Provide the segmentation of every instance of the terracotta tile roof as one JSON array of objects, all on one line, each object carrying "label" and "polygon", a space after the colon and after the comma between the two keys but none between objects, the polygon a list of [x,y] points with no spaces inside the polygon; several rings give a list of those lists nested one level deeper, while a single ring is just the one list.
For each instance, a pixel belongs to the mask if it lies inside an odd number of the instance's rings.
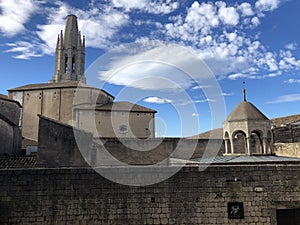
[{"label": "terracotta tile roof", "polygon": [[0,156],[0,169],[17,168],[34,168],[36,167],[36,163],[37,161],[35,156]]}]

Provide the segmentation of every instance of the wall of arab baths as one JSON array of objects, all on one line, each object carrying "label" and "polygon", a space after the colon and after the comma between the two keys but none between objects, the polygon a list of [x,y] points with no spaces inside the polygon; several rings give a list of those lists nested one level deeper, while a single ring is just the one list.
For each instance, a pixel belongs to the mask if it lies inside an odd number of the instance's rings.
[{"label": "wall of arab baths", "polygon": [[[212,166],[201,173],[197,167],[186,167],[169,179],[154,185],[140,187],[126,186],[109,181],[89,168],[66,168],[44,169],[0,170],[0,179],[2,183],[0,187],[0,224],[40,225],[53,224],[61,225],[66,224],[121,224],[200,224],[213,225],[217,224],[262,225],[276,224],[276,209],[300,208],[300,170],[299,166],[278,165],[242,166]],[[243,219],[228,219],[228,203],[243,203]],[[123,178],[134,179],[134,175],[123,169],[118,172]],[[153,176],[160,176],[160,173]],[[238,180],[234,181],[235,176]]]}]

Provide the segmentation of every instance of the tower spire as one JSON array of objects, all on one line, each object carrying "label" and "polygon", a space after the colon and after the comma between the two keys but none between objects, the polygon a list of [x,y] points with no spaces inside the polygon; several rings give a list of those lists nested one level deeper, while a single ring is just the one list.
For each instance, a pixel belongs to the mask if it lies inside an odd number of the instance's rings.
[{"label": "tower spire", "polygon": [[245,80],[243,80],[243,98],[244,102],[248,101],[246,99],[246,91],[245,84]]},{"label": "tower spire", "polygon": [[53,83],[69,81],[80,81],[86,84],[86,79],[84,73],[84,69],[85,55],[81,53],[85,51],[84,44],[81,39],[81,35],[78,29],[77,17],[74,15],[69,15],[68,14],[64,34],[64,36],[62,31],[58,38],[57,42],[56,55],[56,62],[54,75],[48,83]]}]

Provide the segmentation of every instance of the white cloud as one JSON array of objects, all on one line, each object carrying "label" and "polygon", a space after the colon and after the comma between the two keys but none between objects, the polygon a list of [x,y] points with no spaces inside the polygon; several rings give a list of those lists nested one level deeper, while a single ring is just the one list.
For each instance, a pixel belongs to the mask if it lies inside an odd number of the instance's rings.
[{"label": "white cloud", "polygon": [[293,42],[291,43],[289,43],[285,45],[285,48],[289,50],[296,50],[298,46],[297,47],[297,43]]},{"label": "white cloud", "polygon": [[199,90],[207,88],[211,88],[213,86],[207,85],[197,85],[195,86],[194,86],[190,89],[193,90]]},{"label": "white cloud", "polygon": [[[255,79],[270,77],[277,75],[281,72],[300,68],[300,60],[290,52],[298,48],[296,43],[288,43],[280,54],[270,51],[258,41],[260,35],[255,35],[255,29],[260,23],[261,17],[266,16],[268,11],[276,9],[279,5],[279,0],[258,0],[251,4],[247,2],[237,3],[229,3],[225,1],[207,1],[203,2],[195,1],[185,10],[181,10],[179,15],[175,13],[181,3],[174,0],[134,0],[130,1],[124,0],[116,0],[101,2],[93,1],[83,9],[75,8],[63,1],[55,1],[47,6],[40,0],[14,0],[8,1],[0,0],[0,19],[4,16],[10,21],[15,21],[15,25],[6,25],[9,23],[0,23],[0,31],[8,35],[23,31],[32,14],[38,11],[40,4],[43,4],[43,13],[47,20],[45,24],[36,24],[36,30],[31,32],[29,38],[20,38],[14,43],[9,44],[7,52],[13,52],[15,58],[26,59],[55,53],[56,38],[65,25],[66,15],[73,14],[78,16],[79,29],[86,38],[86,46],[107,50],[117,46],[124,41],[145,40],[149,43],[149,39],[158,37],[163,41],[179,43],[190,47],[210,68],[219,79],[226,77],[230,79],[246,78]],[[137,82],[137,78],[146,78],[151,75],[149,71],[154,65],[147,64],[145,76],[140,76],[136,73],[137,69],[144,71],[140,65],[123,67],[124,71],[118,71],[125,76],[111,81],[119,84],[134,84],[140,87],[145,86],[141,81]],[[167,80],[171,80],[175,77],[175,83],[181,83],[183,87],[192,88],[193,82],[176,72],[174,76],[170,75],[164,76]],[[164,85],[168,85],[174,89],[176,85],[171,85],[164,82],[160,84],[154,81],[151,85],[158,88]],[[169,18],[162,18],[148,14],[166,14],[173,12]],[[157,66],[153,70],[157,72],[156,77],[158,77],[158,72],[167,72],[167,70]],[[123,28],[128,29],[125,34],[120,32]],[[254,33],[253,37],[247,34],[249,30]],[[136,14],[140,15],[138,21],[134,20]],[[182,60],[181,65],[186,64],[189,60]],[[137,29],[141,28],[145,31],[141,34]],[[144,38],[140,35],[148,36],[150,38]],[[27,41],[30,37],[34,41]],[[175,54],[169,50],[168,54]],[[5,32],[5,28],[11,30]],[[178,61],[178,57],[173,57]]]},{"label": "white cloud", "polygon": [[161,104],[172,103],[173,101],[173,100],[165,98],[163,98],[152,96],[153,97],[149,97],[143,100],[144,102],[151,103]]},{"label": "white cloud", "polygon": [[258,10],[263,11],[272,11],[278,7],[280,2],[278,1],[280,0],[258,0],[257,2],[256,0],[255,6]]},{"label": "white cloud", "polygon": [[279,65],[280,69],[285,70],[296,69],[300,69],[300,59],[296,59],[292,54],[291,51],[281,51],[280,53],[281,59],[279,63]]},{"label": "white cloud", "polygon": [[282,71],[278,70],[278,71],[271,73],[258,77],[257,76],[258,79],[269,78],[276,77],[282,75]]},{"label": "white cloud", "polygon": [[179,3],[177,2],[172,2],[170,1],[166,3],[162,1],[158,1],[160,2],[152,2],[148,4],[147,3],[146,11],[150,13],[157,14],[168,14],[172,12],[178,8],[179,7]]},{"label": "white cloud", "polygon": [[119,8],[123,8],[127,11],[130,11],[132,9],[140,9],[144,8],[147,4],[147,1],[145,0],[129,0],[131,1],[125,0],[112,0],[112,4],[116,7]]},{"label": "white cloud", "polygon": [[278,68],[276,60],[273,54],[269,52],[266,54],[266,58],[264,59],[266,59],[265,63],[269,66],[269,70],[272,71],[276,71]]},{"label": "white cloud", "polygon": [[[273,52],[267,51],[267,48],[259,42],[259,35],[252,37],[247,35],[247,29],[255,29],[260,23],[260,17],[264,16],[262,13],[249,3],[245,3],[232,5],[227,4],[223,1],[199,3],[195,1],[187,11],[186,17],[183,15],[172,18],[173,23],[169,23],[165,25],[165,33],[170,39],[180,40],[188,45],[192,44],[196,50],[199,57],[207,63],[215,75],[222,77],[230,76],[229,79],[236,79],[243,74],[243,77],[248,77],[252,79],[257,78],[265,78],[266,73],[272,74],[280,68],[280,58]],[[296,67],[297,62],[296,58],[292,64],[288,63],[290,68]],[[267,4],[269,2],[259,1],[257,5]],[[263,69],[265,73],[257,73]],[[238,21],[243,17],[242,24]],[[234,24],[236,30],[231,30]],[[224,34],[219,33],[221,28]]]},{"label": "white cloud", "polygon": [[240,73],[234,73],[236,74],[232,74],[227,77],[231,80],[235,80],[239,78],[246,78],[247,76],[247,75]]},{"label": "white cloud", "polygon": [[295,102],[300,101],[300,94],[292,94],[288,95],[285,95],[281,96],[274,100],[275,101],[267,102],[270,104],[284,103],[291,102]]},{"label": "white cloud", "polygon": [[85,19],[79,20],[79,27],[84,35],[86,36],[86,42],[87,46],[99,48],[108,48],[112,46],[109,40],[113,39],[120,28],[129,22],[129,17],[125,14],[114,10],[108,9],[104,14],[100,14],[100,16],[94,15],[90,15],[87,11]]},{"label": "white cloud", "polygon": [[165,45],[159,42],[153,42],[142,39],[140,43],[141,45],[136,44],[126,45],[125,46],[114,50],[110,54],[114,55],[114,60],[106,65],[106,68],[99,72],[99,80],[102,82],[106,82],[118,85],[124,85],[130,87],[146,90],[157,90],[182,91],[192,86],[197,80],[202,79],[212,78],[212,73],[204,63],[194,54],[187,49],[181,46],[170,44]]},{"label": "white cloud", "polygon": [[250,4],[246,2],[242,3],[242,4],[238,6],[238,10],[241,11],[242,16],[253,16],[254,14],[254,12],[253,12],[251,4]]},{"label": "white cloud", "polygon": [[193,100],[194,103],[204,103],[211,102],[215,102],[215,100],[214,99],[210,99],[209,98],[205,99]]},{"label": "white cloud", "polygon": [[259,18],[255,16],[255,18],[254,16],[251,20],[252,25],[255,27],[257,27],[260,23],[260,22]]},{"label": "white cloud", "polygon": [[112,0],[112,3],[114,7],[118,8],[122,8],[127,12],[129,12],[133,10],[142,10],[142,11],[154,14],[167,14],[173,11],[179,7],[179,4],[176,2],[168,1],[166,2],[161,0],[159,1],[136,0],[135,0]]},{"label": "white cloud", "polygon": [[[92,8],[85,11],[80,9],[76,9],[63,2],[57,1],[55,3],[55,7],[45,8],[44,11],[47,12],[47,24],[38,24],[36,33],[41,43],[39,44],[33,42],[24,44],[25,42],[23,41],[15,43],[15,46],[8,46],[13,48],[6,51],[9,52],[13,52],[17,53],[19,49],[19,55],[15,56],[15,58],[24,59],[30,58],[30,54],[27,52],[31,51],[33,57],[40,56],[46,54],[53,54],[56,46],[57,37],[61,30],[64,30],[66,19],[66,15],[70,14],[74,14],[78,16],[78,25],[82,35],[86,35],[86,46],[91,47],[107,49],[115,42],[110,40],[114,38],[117,31],[129,21],[129,17],[124,13],[107,6],[101,9],[101,11],[97,8]],[[37,54],[33,52],[40,52]]]},{"label": "white cloud", "polygon": [[21,32],[25,31],[25,29],[26,29],[24,25],[29,19],[32,14],[37,10],[38,10],[38,5],[39,1],[29,0],[0,0],[0,12],[2,12],[0,16],[0,30],[3,35],[9,36],[13,36]]},{"label": "white cloud", "polygon": [[224,92],[221,94],[224,96],[231,96],[235,94],[232,92],[228,93]]},{"label": "white cloud", "polygon": [[216,10],[215,6],[210,3],[202,3],[201,5],[197,2],[195,1],[189,9],[185,20],[188,24],[192,25],[196,31],[203,29],[206,27],[215,27],[219,25],[219,21]]},{"label": "white cloud", "polygon": [[292,79],[292,78],[283,82],[291,84],[296,83],[300,83],[300,79],[296,80],[298,79]]},{"label": "white cloud", "polygon": [[197,113],[192,113],[192,117],[199,117],[199,114]]},{"label": "white cloud", "polygon": [[234,7],[228,7],[222,6],[219,10],[218,15],[219,13],[219,17],[224,24],[229,25],[235,26],[236,25],[239,23],[239,15]]},{"label": "white cloud", "polygon": [[29,59],[33,57],[39,57],[43,55],[43,52],[39,50],[42,48],[47,49],[48,47],[44,45],[42,46],[39,42],[35,41],[29,42],[23,41],[19,41],[15,43],[9,43],[5,46],[7,46],[10,48],[4,52],[15,53],[12,58],[21,59]]}]

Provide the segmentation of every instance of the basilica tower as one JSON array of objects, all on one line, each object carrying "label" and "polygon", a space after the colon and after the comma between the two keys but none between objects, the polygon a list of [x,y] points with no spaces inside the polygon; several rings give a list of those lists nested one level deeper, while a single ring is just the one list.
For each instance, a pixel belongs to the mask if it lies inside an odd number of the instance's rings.
[{"label": "basilica tower", "polygon": [[56,59],[54,76],[52,78],[48,83],[56,83],[70,81],[80,81],[86,84],[86,79],[84,74],[85,56],[85,37],[82,38],[79,30],[78,32],[78,27],[77,18],[75,15],[68,15],[64,35],[62,31],[58,36],[56,50]]}]

